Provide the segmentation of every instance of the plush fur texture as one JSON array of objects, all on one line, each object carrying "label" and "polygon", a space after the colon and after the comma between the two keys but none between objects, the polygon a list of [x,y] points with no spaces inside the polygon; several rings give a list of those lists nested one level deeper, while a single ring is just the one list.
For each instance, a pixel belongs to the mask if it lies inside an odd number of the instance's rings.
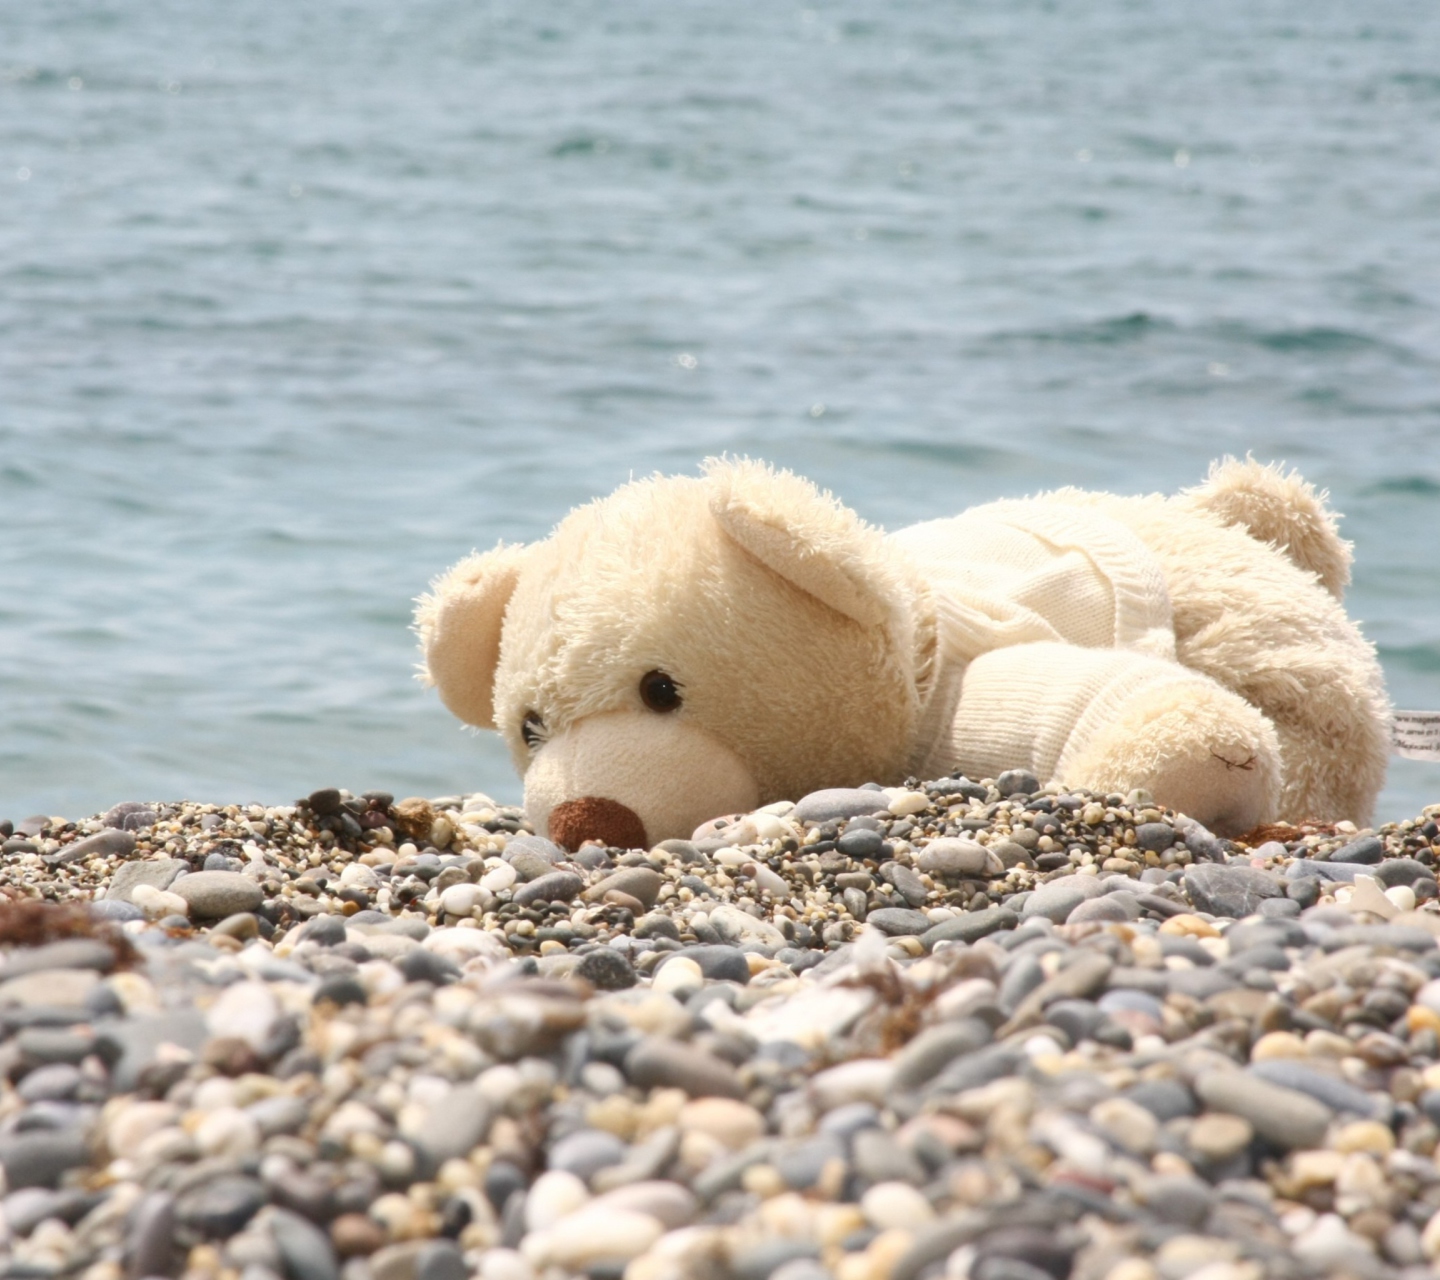
[{"label": "plush fur texture", "polygon": [[[622,831],[655,840],[688,834],[705,819],[826,787],[962,769],[977,777],[1020,764],[1066,784],[1124,791],[1140,786],[1218,830],[1236,832],[1275,818],[1366,819],[1384,775],[1388,709],[1375,656],[1338,604],[1350,557],[1322,498],[1295,476],[1247,461],[1218,464],[1205,484],[1178,497],[1123,498],[1068,489],[885,535],[800,478],[753,462],[716,461],[698,478],[644,479],[571,513],[544,542],[471,556],[438,580],[416,610],[427,678],[462,720],[501,732],[526,783],[526,803],[539,831],[553,825],[569,843]],[[641,681],[655,671],[672,678],[682,701],[671,711],[647,706]]]}]

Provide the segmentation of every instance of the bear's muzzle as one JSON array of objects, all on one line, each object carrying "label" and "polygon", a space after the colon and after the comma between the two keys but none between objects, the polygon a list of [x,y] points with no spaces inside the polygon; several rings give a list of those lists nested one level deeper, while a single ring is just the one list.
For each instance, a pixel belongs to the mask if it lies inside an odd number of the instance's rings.
[{"label": "bear's muzzle", "polygon": [[577,851],[586,841],[597,841],[609,847],[628,849],[645,849],[649,845],[644,824],[635,812],[620,802],[607,798],[587,796],[559,804],[551,812],[549,819],[550,838],[570,851]]}]

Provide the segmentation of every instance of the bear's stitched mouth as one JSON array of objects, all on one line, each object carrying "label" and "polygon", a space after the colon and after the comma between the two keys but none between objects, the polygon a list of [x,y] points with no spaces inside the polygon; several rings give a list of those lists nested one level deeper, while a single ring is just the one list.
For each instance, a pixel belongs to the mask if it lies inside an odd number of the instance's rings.
[{"label": "bear's stitched mouth", "polygon": [[634,811],[617,801],[601,797],[587,796],[561,803],[552,810],[549,820],[550,838],[573,853],[588,841],[598,841],[612,848],[635,849],[649,848],[644,823]]}]

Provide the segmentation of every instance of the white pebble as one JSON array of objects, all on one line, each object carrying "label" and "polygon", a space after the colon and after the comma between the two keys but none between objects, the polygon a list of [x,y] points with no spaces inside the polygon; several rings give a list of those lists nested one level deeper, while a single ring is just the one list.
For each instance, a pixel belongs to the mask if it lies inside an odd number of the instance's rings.
[{"label": "white pebble", "polygon": [[176,1108],[169,1103],[157,1101],[128,1102],[110,1121],[106,1129],[106,1144],[113,1155],[127,1155],[134,1152],[147,1138],[174,1123],[177,1118]]},{"label": "white pebble", "polygon": [[380,883],[379,878],[372,868],[358,862],[351,862],[344,867],[339,878],[342,886],[366,889],[377,888]]},{"label": "white pebble", "polygon": [[591,1198],[584,1184],[575,1174],[560,1170],[550,1170],[537,1178],[525,1199],[525,1220],[527,1228],[533,1232],[543,1231],[572,1214]]},{"label": "white pebble", "polygon": [[188,916],[189,906],[185,899],[174,893],[156,888],[150,885],[141,884],[135,886],[131,892],[131,901],[151,920],[158,920],[170,915]]},{"label": "white pebble", "polygon": [[1417,904],[1416,896],[1413,889],[1407,885],[1396,885],[1385,890],[1385,896],[1400,912],[1407,912],[1415,909]]},{"label": "white pebble", "polygon": [[462,882],[452,885],[443,891],[438,904],[445,913],[458,916],[468,916],[478,907],[483,907],[494,898],[490,891],[475,883]]},{"label": "white pebble", "polygon": [[502,1248],[494,1248],[485,1251],[481,1256],[478,1271],[478,1280],[535,1280],[535,1271],[518,1251]]},{"label": "white pebble", "polygon": [[206,1156],[242,1159],[259,1151],[261,1136],[258,1124],[249,1114],[237,1108],[229,1107],[209,1112],[196,1128],[193,1136],[198,1147]]},{"label": "white pebble", "polygon": [[868,1221],[878,1230],[912,1230],[926,1225],[934,1220],[934,1210],[924,1195],[908,1183],[897,1181],[877,1183],[867,1190],[861,1200],[861,1208]]},{"label": "white pebble", "polygon": [[897,816],[907,816],[919,813],[930,806],[931,802],[928,796],[921,792],[901,790],[897,793],[886,792],[891,795],[888,807],[890,814]]},{"label": "white pebble", "polygon": [[828,1111],[838,1106],[858,1102],[868,1102],[884,1107],[895,1069],[893,1061],[879,1058],[863,1058],[853,1060],[822,1071],[810,1079],[810,1090],[817,1107],[822,1111]]},{"label": "white pebble", "polygon": [[491,870],[487,871],[477,884],[492,893],[498,893],[513,886],[517,878],[517,872],[510,863],[502,862]]},{"label": "white pebble", "polygon": [[281,1011],[276,998],[265,983],[258,981],[240,981],[227,986],[207,1012],[206,1025],[212,1036],[240,1038],[258,1050],[262,1046],[280,1016]]},{"label": "white pebble", "polygon": [[538,1266],[557,1266],[573,1271],[583,1271],[602,1261],[619,1260],[627,1261],[642,1254],[665,1233],[661,1223],[654,1218],[637,1212],[611,1208],[587,1209],[574,1213],[556,1224],[553,1230],[534,1233],[522,1243],[522,1251],[532,1264]]},{"label": "white pebble", "polygon": [[672,995],[700,989],[704,984],[703,971],[695,961],[685,956],[677,956],[666,962],[656,975],[652,984],[652,989],[657,992]]}]

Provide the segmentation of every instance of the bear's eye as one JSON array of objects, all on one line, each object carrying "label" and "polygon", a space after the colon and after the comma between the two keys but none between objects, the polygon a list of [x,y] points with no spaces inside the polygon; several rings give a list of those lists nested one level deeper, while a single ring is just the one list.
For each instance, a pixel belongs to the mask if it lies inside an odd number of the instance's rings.
[{"label": "bear's eye", "polygon": [[648,709],[662,713],[674,711],[680,707],[682,699],[676,682],[666,673],[656,670],[652,670],[641,677],[639,688],[641,698]]},{"label": "bear's eye", "polygon": [[535,749],[544,739],[544,723],[540,716],[532,711],[525,714],[520,730],[522,738],[529,749]]}]

